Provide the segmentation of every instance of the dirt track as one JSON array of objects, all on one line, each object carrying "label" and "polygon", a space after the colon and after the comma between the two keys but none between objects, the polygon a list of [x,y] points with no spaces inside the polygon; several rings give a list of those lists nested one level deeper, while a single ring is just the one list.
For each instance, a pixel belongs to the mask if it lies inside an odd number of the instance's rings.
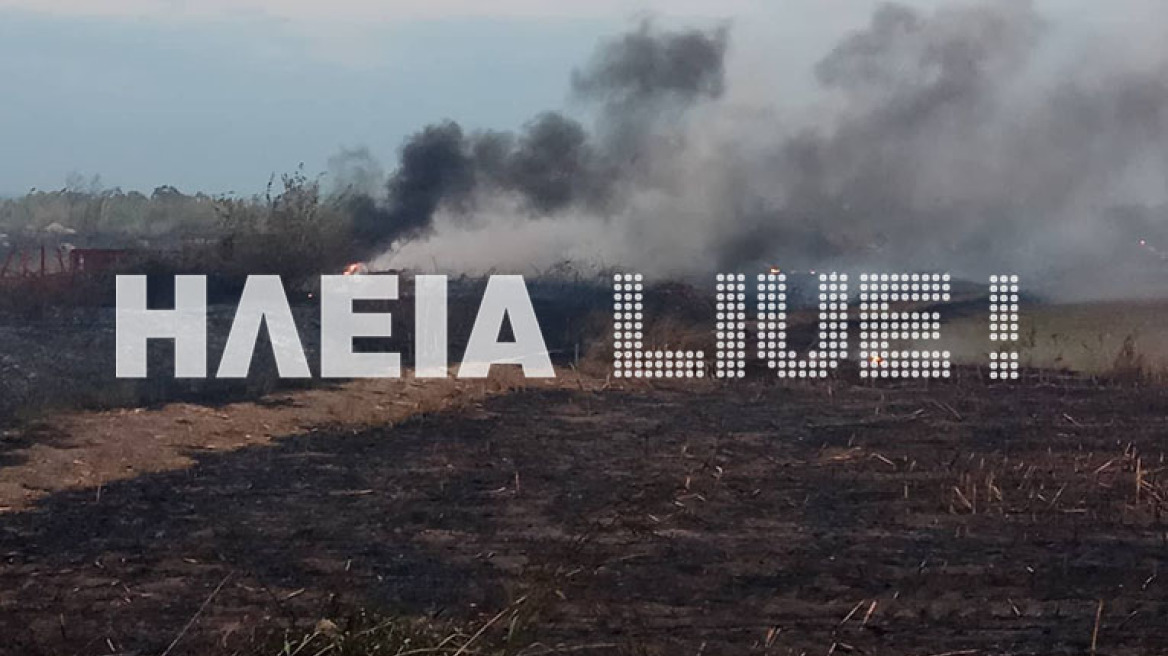
[{"label": "dirt track", "polygon": [[[343,604],[462,619],[489,617],[515,597],[543,585],[558,593],[535,628],[544,643],[608,644],[660,654],[825,653],[1088,653],[1100,599],[1099,654],[1161,654],[1168,645],[1168,576],[1158,571],[1167,554],[1162,451],[1168,428],[1168,394],[1161,390],[1025,383],[995,388],[976,381],[872,387],[846,383],[784,386],[755,380],[726,386],[579,388],[521,390],[385,427],[292,434],[261,446],[191,454],[194,467],[138,475],[103,487],[57,492],[29,510],[0,516],[0,653],[160,653],[220,583],[224,585],[173,653],[228,653],[258,630],[311,624]],[[209,430],[219,420],[212,416],[190,423],[191,431]]]}]

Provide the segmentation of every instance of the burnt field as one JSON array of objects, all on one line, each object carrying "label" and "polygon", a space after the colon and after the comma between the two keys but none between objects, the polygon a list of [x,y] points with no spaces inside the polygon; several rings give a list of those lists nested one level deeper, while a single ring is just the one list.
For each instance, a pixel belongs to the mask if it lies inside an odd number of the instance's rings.
[{"label": "burnt field", "polygon": [[[177,405],[141,413],[97,415],[59,426],[52,447],[78,460],[100,460],[94,438],[103,425],[124,428],[132,440],[187,439],[172,450],[188,460],[166,462],[146,448],[111,451],[92,477],[69,484],[45,484],[36,499],[17,499],[18,479],[3,489],[10,512],[0,516],[0,652],[15,654],[501,654],[598,653],[663,654],[1152,654],[1168,645],[1168,590],[1161,566],[1168,554],[1163,440],[1168,426],[1168,392],[1156,386],[1120,386],[1049,374],[1008,385],[989,385],[971,368],[944,382],[860,384],[853,374],[814,384],[782,384],[757,377],[731,384],[622,385],[565,371],[554,384],[441,389],[427,402],[407,380],[358,394],[346,389],[291,392],[210,412]],[[375,403],[406,401],[402,409],[382,417],[343,412],[303,418],[303,431],[279,417],[332,402]],[[6,468],[32,479],[47,455],[13,452]]]},{"label": "burnt field", "polygon": [[1163,46],[1164,0],[1121,0],[1101,10],[1051,1],[576,3],[0,0],[0,69],[8,73],[0,124],[0,193],[0,228],[0,656],[1168,656],[1168,147],[1168,47]]}]

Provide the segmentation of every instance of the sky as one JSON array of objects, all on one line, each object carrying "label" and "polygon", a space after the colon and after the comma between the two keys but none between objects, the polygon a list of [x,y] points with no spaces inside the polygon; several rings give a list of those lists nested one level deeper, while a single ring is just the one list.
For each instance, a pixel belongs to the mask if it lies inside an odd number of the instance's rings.
[{"label": "sky", "polygon": [[[290,171],[302,163],[310,174],[324,171],[329,157],[344,148],[367,147],[388,165],[405,136],[435,120],[451,118],[471,128],[513,129],[544,108],[580,112],[567,99],[570,70],[584,63],[598,43],[649,16],[668,24],[708,26],[729,20],[733,36],[730,75],[749,76],[760,94],[794,103],[809,92],[809,68],[839,36],[867,22],[875,0],[597,0],[575,3],[529,0],[401,0],[389,2],[359,0],[0,0],[0,196],[63,187],[69,175],[100,176],[104,186],[147,191],[167,183],[188,192],[251,194],[262,189],[270,175]],[[1086,29],[1121,21],[1163,27],[1163,0],[1126,0],[1124,12],[1089,0],[1044,0],[1047,16]]]}]

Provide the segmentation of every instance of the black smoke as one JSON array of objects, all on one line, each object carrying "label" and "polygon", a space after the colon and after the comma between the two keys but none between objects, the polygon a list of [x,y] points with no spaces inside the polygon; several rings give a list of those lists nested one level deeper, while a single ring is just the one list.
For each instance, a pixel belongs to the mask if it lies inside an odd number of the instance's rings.
[{"label": "black smoke", "polygon": [[724,64],[728,32],[724,26],[711,31],[692,30],[675,32],[656,31],[651,23],[644,22],[638,30],[610,42],[596,54],[588,66],[574,72],[571,79],[574,94],[591,101],[602,101],[614,107],[638,107],[657,103],[663,100],[685,103],[704,97],[716,98],[724,93]]},{"label": "black smoke", "polygon": [[441,208],[465,215],[473,212],[477,195],[510,194],[533,216],[550,216],[569,208],[580,208],[602,215],[614,209],[623,189],[636,182],[637,151],[652,134],[655,117],[678,112],[702,99],[719,97],[724,87],[724,58],[727,36],[725,29],[666,31],[644,22],[637,30],[602,45],[589,65],[572,73],[572,90],[575,101],[599,108],[595,134],[580,122],[556,111],[537,114],[518,133],[489,131],[467,134],[457,123],[447,120],[426,127],[408,138],[401,149],[399,162],[389,179],[384,201],[357,194],[348,200],[359,242],[381,249],[426,235],[431,230],[435,213]]}]

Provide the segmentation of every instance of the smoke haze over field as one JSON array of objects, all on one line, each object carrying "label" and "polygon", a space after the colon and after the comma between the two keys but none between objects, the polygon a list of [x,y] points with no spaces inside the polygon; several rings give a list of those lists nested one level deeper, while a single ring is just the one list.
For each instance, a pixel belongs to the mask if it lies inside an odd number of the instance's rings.
[{"label": "smoke haze over field", "polygon": [[594,57],[570,75],[572,98],[593,117],[587,126],[559,112],[539,112],[520,133],[466,132],[452,122],[440,122],[419,131],[405,145],[368,238],[388,247],[378,264],[478,270],[493,268],[529,271],[569,258],[586,265],[631,267],[652,275],[700,275],[773,263],[794,269],[880,267],[884,270],[946,269],[963,276],[1010,271],[1059,281],[1063,293],[1092,294],[1131,281],[1131,264],[1146,265],[1136,244],[1143,231],[1165,231],[1168,213],[1168,61],[1161,45],[1150,43],[1141,58],[1100,51],[1095,43],[1079,43],[1054,57],[1047,46],[1056,36],[1030,3],[1001,0],[923,11],[891,3],[878,7],[865,27],[826,47],[813,73],[821,93],[808,106],[812,121],[746,99],[756,96],[747,77],[731,75],[731,26],[672,31],[647,22],[601,46]]}]

